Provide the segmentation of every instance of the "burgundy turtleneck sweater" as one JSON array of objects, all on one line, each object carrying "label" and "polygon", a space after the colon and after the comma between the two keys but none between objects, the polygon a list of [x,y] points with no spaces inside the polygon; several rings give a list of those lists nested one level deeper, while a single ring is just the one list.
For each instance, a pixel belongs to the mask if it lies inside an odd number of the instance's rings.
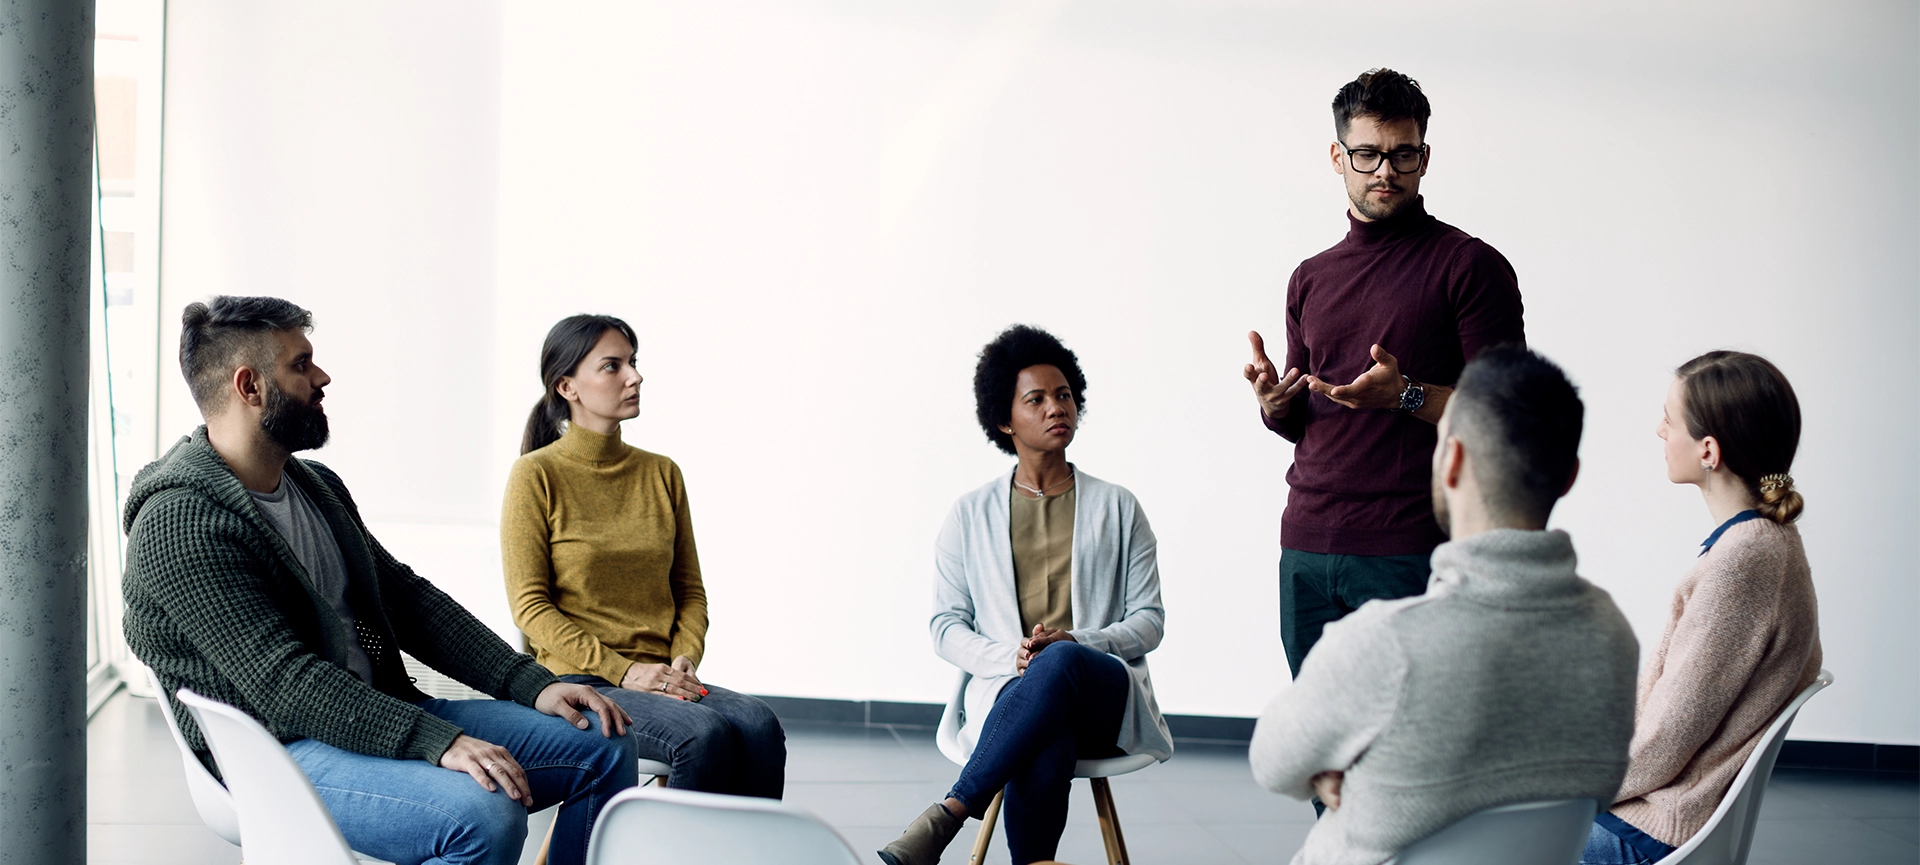
[{"label": "burgundy turtleneck sweater", "polygon": [[[1342,242],[1300,264],[1289,281],[1286,303],[1288,344],[1285,365],[1338,384],[1348,383],[1372,366],[1369,347],[1376,342],[1398,360],[1402,373],[1424,383],[1453,386],[1467,361],[1485,348],[1505,343],[1524,343],[1523,308],[1514,269],[1492,246],[1428,215],[1418,197],[1409,212],[1385,221],[1363,222],[1348,214],[1351,229]],[[1432,513],[1430,481],[1436,426],[1398,411],[1347,409],[1312,391],[1301,391],[1282,421],[1267,420],[1268,427],[1297,445],[1287,479],[1291,492],[1282,520],[1282,547],[1310,552],[1353,555],[1426,554],[1445,539]]]}]

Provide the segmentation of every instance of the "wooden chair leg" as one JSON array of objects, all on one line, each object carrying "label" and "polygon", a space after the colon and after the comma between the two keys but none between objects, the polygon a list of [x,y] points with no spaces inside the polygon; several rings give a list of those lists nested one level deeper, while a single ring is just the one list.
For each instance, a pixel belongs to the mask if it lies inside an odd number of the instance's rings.
[{"label": "wooden chair leg", "polygon": [[1130,865],[1123,834],[1107,778],[1092,778],[1090,780],[1107,855],[1109,865]]},{"label": "wooden chair leg", "polygon": [[982,865],[990,845],[1004,796],[1004,788],[995,795],[981,820],[981,826],[976,837],[972,852],[968,861],[970,865]]},{"label": "wooden chair leg", "polygon": [[553,835],[554,827],[557,823],[557,813],[555,819],[549,826],[549,828],[543,840],[535,861],[534,865],[547,865]]}]

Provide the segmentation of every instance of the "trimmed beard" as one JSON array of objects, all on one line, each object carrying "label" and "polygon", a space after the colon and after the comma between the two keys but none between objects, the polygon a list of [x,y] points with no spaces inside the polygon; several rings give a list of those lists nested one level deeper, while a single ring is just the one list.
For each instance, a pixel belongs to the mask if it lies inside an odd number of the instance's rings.
[{"label": "trimmed beard", "polygon": [[[319,448],[325,445],[330,435],[328,420],[323,409],[313,405],[311,401],[298,400],[279,388],[276,383],[268,379],[264,414],[260,422],[261,428],[270,439],[291,453]],[[316,388],[315,395],[316,400],[320,392]]]},{"label": "trimmed beard", "polygon": [[1433,470],[1431,483],[1432,491],[1432,508],[1439,527],[1443,534],[1451,539],[1450,518],[1450,513],[1444,492],[1444,488],[1440,476],[1440,470],[1437,465]]}]

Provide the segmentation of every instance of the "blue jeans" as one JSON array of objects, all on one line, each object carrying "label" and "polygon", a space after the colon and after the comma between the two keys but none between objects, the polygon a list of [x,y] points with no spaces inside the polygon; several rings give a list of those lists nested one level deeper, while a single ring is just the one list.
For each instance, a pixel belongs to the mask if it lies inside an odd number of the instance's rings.
[{"label": "blue jeans", "polygon": [[[357,851],[404,865],[512,865],[519,861],[525,841],[529,808],[511,800],[500,788],[489,793],[469,775],[417,760],[396,760],[349,752],[309,738],[287,744],[288,751],[309,777],[349,844]],[[582,864],[593,824],[604,804],[616,793],[637,783],[636,760],[629,737],[605,738],[596,713],[583,713],[592,726],[583,732],[563,720],[508,701],[432,699],[414,705],[459,727],[469,736],[504,747],[524,769],[536,810],[562,802],[555,823],[549,861],[555,865]]]},{"label": "blue jeans", "polygon": [[629,731],[639,757],[670,764],[668,785],[674,788],[777,799],[783,796],[786,755],[784,731],[775,713],[760,699],[703,682],[708,692],[697,704],[654,693],[619,688],[599,676],[564,675],[562,681],[592,686],[626,710],[633,720]]},{"label": "blue jeans", "polygon": [[970,816],[983,815],[996,792],[1005,787],[1004,820],[1013,863],[1025,863],[1053,859],[1066,822],[1069,793],[1077,759],[1119,756],[1116,743],[1131,684],[1125,665],[1115,658],[1073,642],[1051,643],[1030,661],[1025,674],[1003,688],[987,718],[974,751],[948,796],[963,801]]},{"label": "blue jeans", "polygon": [[1581,865],[1654,865],[1677,849],[1649,836],[1604,810],[1592,826],[1585,850],[1580,860]]}]

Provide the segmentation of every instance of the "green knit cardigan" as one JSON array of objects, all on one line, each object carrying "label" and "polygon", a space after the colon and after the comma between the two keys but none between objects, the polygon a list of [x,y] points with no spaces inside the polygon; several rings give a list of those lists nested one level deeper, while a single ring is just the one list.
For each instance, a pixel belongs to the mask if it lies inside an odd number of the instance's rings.
[{"label": "green knit cardigan", "polygon": [[[360,633],[351,635],[226,463],[210,446],[204,425],[136,476],[124,516],[129,538],[123,589],[125,636],[135,655],[157,673],[187,742],[210,764],[203,736],[171,693],[182,686],[245,710],[285,742],[307,737],[357,754],[436,762],[462,730],[412,704],[426,698],[407,676],[399,650],[481,692],[530,706],[555,677],[530,657],[513,650],[458,603],[394,558],[369,534],[344,484],[331,470],[316,462],[290,458],[285,470],[327,518],[349,572],[349,597]],[[347,670],[347,640],[357,638],[373,664],[373,682],[365,683]]]}]

